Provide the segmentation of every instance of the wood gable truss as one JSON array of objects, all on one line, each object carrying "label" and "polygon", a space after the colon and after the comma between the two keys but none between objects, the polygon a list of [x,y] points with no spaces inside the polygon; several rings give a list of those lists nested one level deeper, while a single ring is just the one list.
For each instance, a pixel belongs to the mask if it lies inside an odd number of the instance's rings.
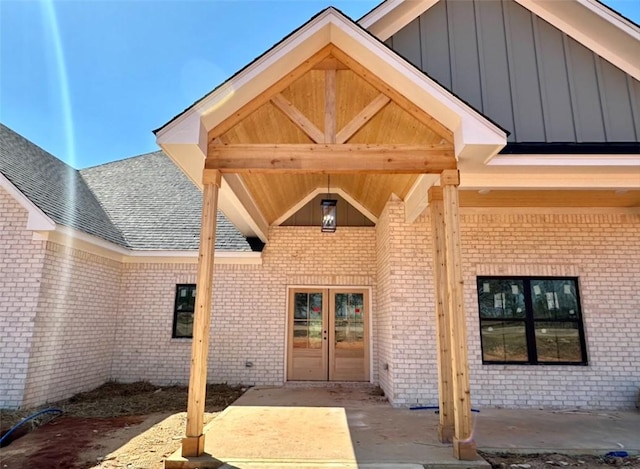
[{"label": "wood gable truss", "polygon": [[210,131],[206,168],[229,172],[248,172],[248,167],[266,172],[355,173],[438,173],[445,169],[456,169],[452,133],[431,116],[410,103],[400,94],[335,46],[329,44],[281,80]]},{"label": "wood gable truss", "polygon": [[329,44],[208,132],[207,157],[205,161],[205,180],[216,170],[224,174],[237,173],[268,222],[272,224],[304,198],[327,183],[326,175],[331,174],[332,186],[346,193],[369,213],[378,216],[392,192],[404,198],[420,174],[439,174],[443,169],[457,169],[452,132],[336,46]]}]

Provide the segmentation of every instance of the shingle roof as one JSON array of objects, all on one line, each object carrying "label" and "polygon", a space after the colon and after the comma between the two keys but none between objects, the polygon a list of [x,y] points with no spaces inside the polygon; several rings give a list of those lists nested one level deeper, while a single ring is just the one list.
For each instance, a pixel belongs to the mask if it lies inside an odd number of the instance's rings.
[{"label": "shingle roof", "polygon": [[121,232],[114,226],[96,198],[77,171],[52,155],[0,123],[0,170],[11,183],[57,224],[74,228],[122,246],[126,246],[126,242]]},{"label": "shingle roof", "polygon": [[[19,190],[56,223],[67,226],[134,250],[198,250],[202,198],[199,190],[161,151],[77,171],[2,124],[0,124],[0,171]],[[226,251],[251,251],[248,242],[222,213],[218,211],[217,224],[216,249]]]},{"label": "shingle roof", "polygon": [[[124,235],[130,247],[137,250],[167,249],[172,250],[189,250],[198,249],[202,200],[201,192],[163,152],[159,151],[135,157],[81,170],[80,173],[102,204],[109,217]],[[251,251],[246,240],[222,213],[218,211],[217,224],[216,249],[228,251]]]}]

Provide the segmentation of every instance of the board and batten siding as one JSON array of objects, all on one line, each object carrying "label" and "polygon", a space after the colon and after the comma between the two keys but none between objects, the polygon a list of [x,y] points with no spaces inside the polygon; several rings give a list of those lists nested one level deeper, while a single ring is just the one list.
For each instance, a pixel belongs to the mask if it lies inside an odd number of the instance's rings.
[{"label": "board and batten siding", "polygon": [[390,47],[462,99],[510,132],[508,142],[636,142],[640,140],[640,82],[583,46],[558,29],[512,0],[441,0],[390,38],[387,43]]}]

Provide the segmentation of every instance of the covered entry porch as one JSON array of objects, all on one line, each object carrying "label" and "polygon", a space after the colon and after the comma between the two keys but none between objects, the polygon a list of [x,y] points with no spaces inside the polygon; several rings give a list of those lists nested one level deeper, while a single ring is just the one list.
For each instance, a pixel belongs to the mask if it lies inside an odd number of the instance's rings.
[{"label": "covered entry porch", "polygon": [[[283,387],[259,387],[251,389],[205,428],[208,437],[205,454],[197,458],[184,458],[179,450],[166,461],[167,468],[219,467],[230,468],[263,468],[276,467],[315,468],[346,467],[375,469],[398,469],[490,467],[484,460],[462,461],[454,459],[449,447],[438,441],[436,430],[440,421],[432,409],[395,409],[377,395],[373,386],[320,385],[300,387],[287,385]],[[636,435],[638,417],[636,411],[608,412],[564,412],[523,409],[514,410],[481,408],[479,413],[474,412],[473,433],[479,449],[490,453],[533,454],[560,453],[587,460],[586,454],[601,456],[622,446],[629,454],[637,456],[640,451],[640,441]],[[526,456],[513,462],[532,462]],[[558,459],[548,454],[542,461]]]},{"label": "covered entry porch", "polygon": [[[440,416],[437,433],[440,442],[451,442],[456,459],[475,460],[476,452],[472,431],[468,366],[462,284],[462,265],[458,212],[459,207],[460,161],[480,164],[494,156],[505,143],[504,132],[422,74],[337,11],[328,9],[157,132],[159,144],[204,191],[186,435],[182,445],[183,457],[200,457],[206,450],[203,417],[212,301],[217,208],[221,208],[243,233],[268,245],[270,228],[279,225],[327,185],[335,188],[350,204],[376,224],[390,198],[403,201],[405,225],[413,223],[429,204],[435,315],[423,320],[436,323],[438,344],[421,344],[437,348]],[[407,255],[400,246],[384,246],[397,259]],[[390,296],[403,295],[391,282],[384,293]],[[345,287],[340,282],[315,286],[327,289]]]}]

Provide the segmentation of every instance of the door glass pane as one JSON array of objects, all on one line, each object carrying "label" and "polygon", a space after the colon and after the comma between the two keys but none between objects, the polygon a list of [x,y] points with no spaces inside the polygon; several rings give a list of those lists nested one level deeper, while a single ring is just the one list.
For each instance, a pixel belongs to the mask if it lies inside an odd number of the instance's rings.
[{"label": "door glass pane", "polygon": [[322,293],[295,293],[294,298],[293,344],[293,348],[308,349],[318,349],[322,348],[322,313],[323,309],[322,304]]},{"label": "door glass pane", "polygon": [[483,354],[483,361],[501,361],[528,362],[528,357],[525,327],[525,323],[521,321],[503,321],[481,320],[481,327]]},{"label": "door glass pane", "polygon": [[536,322],[535,327],[535,332],[537,352],[539,362],[582,362],[582,354],[578,328],[578,324],[574,322]]},{"label": "door glass pane", "polygon": [[335,339],[336,349],[354,352],[356,356],[364,351],[364,295],[361,293],[335,293]]}]

